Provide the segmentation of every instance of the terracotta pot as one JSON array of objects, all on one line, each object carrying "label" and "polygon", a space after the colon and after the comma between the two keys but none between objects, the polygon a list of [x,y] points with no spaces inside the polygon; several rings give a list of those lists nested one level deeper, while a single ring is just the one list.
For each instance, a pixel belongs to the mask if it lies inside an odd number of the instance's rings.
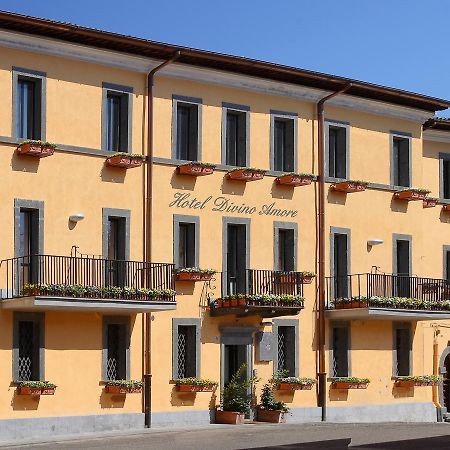
[{"label": "terracotta pot", "polygon": [[194,281],[192,282],[201,281],[207,281],[211,280],[213,274],[208,273],[194,272],[180,272],[176,274],[176,280],[179,281]]},{"label": "terracotta pot", "polygon": [[219,308],[223,307],[223,301],[221,299],[217,299],[219,300],[216,300],[216,304],[217,306],[215,307]]},{"label": "terracotta pot", "polygon": [[260,172],[254,172],[249,170],[243,169],[239,169],[228,173],[227,175],[228,179],[247,182],[252,181],[260,180],[264,178],[264,173]]},{"label": "terracotta pot", "polygon": [[22,155],[31,156],[41,158],[50,156],[54,154],[54,147],[45,146],[38,144],[32,144],[28,143],[26,144],[22,144],[17,147],[17,152]]},{"label": "terracotta pot", "polygon": [[37,396],[41,395],[42,391],[42,389],[41,388],[21,387],[19,388],[18,389],[18,395],[22,395]]},{"label": "terracotta pot", "polygon": [[344,181],[345,182],[336,183],[332,185],[332,189],[336,191],[348,193],[361,192],[365,190],[366,188],[365,186],[361,184]]},{"label": "terracotta pot", "polygon": [[367,308],[368,306],[368,305],[367,301],[352,301],[351,304],[351,308]]},{"label": "terracotta pot", "polygon": [[176,390],[180,392],[213,392],[214,388],[214,385],[195,385],[181,384],[177,384],[176,386]]},{"label": "terracotta pot", "polygon": [[442,211],[446,212],[450,212],[450,204],[446,204],[442,206]]},{"label": "terracotta pot", "polygon": [[56,388],[45,388],[41,389],[41,395],[54,395],[55,393]]},{"label": "terracotta pot", "polygon": [[405,380],[398,380],[394,382],[397,387],[410,388],[416,386],[416,387],[431,386],[437,385],[440,383],[427,382],[423,381]]},{"label": "terracotta pot", "polygon": [[311,177],[307,177],[295,175],[284,175],[277,178],[276,179],[276,183],[282,185],[295,186],[293,187],[300,186],[309,185],[313,182]]},{"label": "terracotta pot", "polygon": [[230,302],[230,306],[233,307],[237,307],[238,305],[238,299],[231,299]]},{"label": "terracotta pot", "polygon": [[238,306],[246,306],[247,304],[247,299],[243,298],[239,298],[241,299],[238,299]]},{"label": "terracotta pot", "polygon": [[394,198],[402,200],[411,201],[425,200],[427,195],[426,193],[413,191],[401,191],[403,192],[398,192],[394,194]]},{"label": "terracotta pot", "polygon": [[178,174],[182,175],[197,176],[204,176],[212,174],[214,171],[214,167],[210,166],[204,166],[200,164],[198,164],[192,163],[194,164],[189,164],[178,166],[177,169]]},{"label": "terracotta pot", "polygon": [[283,412],[284,411],[273,410],[257,409],[257,421],[263,422],[278,423],[286,423],[286,419],[287,413]]},{"label": "terracotta pot", "polygon": [[432,208],[436,206],[437,204],[437,199],[427,199],[427,198],[423,200],[423,208]]},{"label": "terracotta pot", "polygon": [[244,413],[228,411],[216,410],[215,413],[215,423],[239,425],[244,423],[245,415]]},{"label": "terracotta pot", "polygon": [[118,167],[127,169],[131,168],[140,167],[143,163],[143,159],[139,157],[135,157],[118,155],[116,156],[112,156],[107,158],[106,162],[108,166]]},{"label": "terracotta pot", "polygon": [[277,387],[278,390],[288,391],[301,390],[311,390],[313,385],[311,384],[306,384],[286,383],[279,383]]},{"label": "terracotta pot", "polygon": [[361,383],[343,382],[335,382],[331,384],[334,389],[367,389],[368,385],[368,383]]},{"label": "terracotta pot", "polygon": [[109,385],[105,385],[105,392],[111,394],[121,394],[136,393],[140,393],[142,392],[142,388],[136,388],[120,386]]},{"label": "terracotta pot", "polygon": [[221,301],[223,302],[223,307],[226,308],[230,307],[230,300],[225,300]]},{"label": "terracotta pot", "polygon": [[351,303],[347,302],[340,302],[335,304],[335,309],[350,309],[351,307]]},{"label": "terracotta pot", "polygon": [[303,275],[305,276],[302,276],[302,283],[305,284],[311,284],[313,280],[314,276],[307,275]]}]

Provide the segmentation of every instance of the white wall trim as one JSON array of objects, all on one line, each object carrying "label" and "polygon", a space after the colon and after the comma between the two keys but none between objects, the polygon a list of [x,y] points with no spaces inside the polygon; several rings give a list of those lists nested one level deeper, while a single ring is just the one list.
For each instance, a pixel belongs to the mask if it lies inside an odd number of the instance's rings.
[{"label": "white wall trim", "polygon": [[[161,62],[153,59],[81,45],[69,43],[59,40],[39,37],[23,33],[0,30],[0,46],[18,49],[35,53],[42,53],[54,56],[74,59],[136,72],[147,73]],[[173,64],[164,69],[164,75],[175,78],[190,80],[208,84],[224,86],[276,96],[292,98],[308,102],[315,102],[331,92],[318,89],[222,71],[180,64]],[[431,112],[347,95],[341,95],[329,101],[329,105],[346,108],[377,115],[386,116],[418,123],[422,123],[434,115]]]}]

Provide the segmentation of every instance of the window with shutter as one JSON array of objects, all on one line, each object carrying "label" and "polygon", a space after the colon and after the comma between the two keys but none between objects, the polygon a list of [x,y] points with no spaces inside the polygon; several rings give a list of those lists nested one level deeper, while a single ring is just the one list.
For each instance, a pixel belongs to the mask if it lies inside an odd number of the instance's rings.
[{"label": "window with shutter", "polygon": [[410,360],[411,344],[411,331],[410,327],[401,327],[395,328],[395,361],[394,374],[398,376],[407,376],[411,374]]},{"label": "window with shutter", "polygon": [[128,144],[128,131],[129,113],[128,108],[129,98],[129,94],[112,91],[106,91],[106,150],[113,152],[125,152],[129,151]]},{"label": "window with shutter", "polygon": [[450,284],[450,252],[448,249],[445,253],[445,260],[446,266],[445,271],[447,284]]},{"label": "window with shutter", "polygon": [[198,130],[199,112],[198,105],[178,102],[176,104],[177,111],[176,112],[177,116],[176,131],[176,158],[184,160],[194,161],[198,161],[198,139],[199,141]]},{"label": "window with shutter", "polygon": [[283,370],[287,372],[287,376],[296,376],[295,363],[296,346],[295,333],[295,326],[277,326],[277,367],[279,371]]},{"label": "window with shutter", "polygon": [[196,246],[195,227],[195,223],[179,223],[179,243],[178,266],[182,268],[196,267],[196,260],[195,252]]},{"label": "window with shutter", "polygon": [[345,377],[349,376],[349,362],[348,358],[349,346],[349,328],[346,326],[341,326],[337,327],[333,327],[332,338],[332,347],[333,351],[332,368],[333,377]]},{"label": "window with shutter", "polygon": [[129,378],[129,360],[130,338],[130,317],[106,316],[103,319],[103,374],[104,380],[123,380]]},{"label": "window with shutter", "polygon": [[18,137],[24,139],[32,139],[37,140],[41,139],[41,107],[42,85],[41,79],[29,77],[19,76],[17,83],[17,109],[18,121],[17,125]]},{"label": "window with shutter", "polygon": [[278,244],[278,270],[283,271],[295,271],[295,229],[279,229]]},{"label": "window with shutter", "polygon": [[334,280],[335,298],[344,298],[348,296],[348,238],[347,234],[334,233],[334,238]]},{"label": "window with shutter", "polygon": [[274,155],[274,171],[292,172],[295,170],[294,165],[294,146],[295,132],[294,128],[295,122],[293,119],[276,118],[273,123]]},{"label": "window with shutter", "polygon": [[228,295],[232,295],[238,293],[246,293],[246,242],[246,225],[228,225],[227,236],[228,236],[227,249],[227,281]]},{"label": "window with shutter", "polygon": [[226,113],[226,136],[225,140],[226,150],[226,159],[225,163],[232,166],[245,167],[247,159],[247,137],[246,126],[247,116],[246,112],[227,110]]},{"label": "window with shutter", "polygon": [[173,353],[172,357],[173,365],[172,376],[174,380],[178,379],[192,377],[200,377],[200,319],[178,318],[180,319],[173,319],[172,326],[173,326],[172,345],[172,349]]},{"label": "window with shutter", "polygon": [[347,179],[347,131],[346,127],[338,126],[330,126],[328,128],[328,177]]},{"label": "window with shutter", "polygon": [[393,183],[396,186],[410,187],[410,141],[408,138],[404,138],[393,136],[393,172],[394,176]]},{"label": "window with shutter", "polygon": [[442,162],[442,184],[443,182],[442,190],[442,194],[443,198],[448,199],[450,199],[450,159],[444,159]]},{"label": "window with shutter", "polygon": [[395,239],[396,251],[396,264],[395,271],[396,275],[397,295],[401,297],[409,297],[411,292],[411,282],[410,273],[411,269],[410,264],[410,241],[405,239]]}]

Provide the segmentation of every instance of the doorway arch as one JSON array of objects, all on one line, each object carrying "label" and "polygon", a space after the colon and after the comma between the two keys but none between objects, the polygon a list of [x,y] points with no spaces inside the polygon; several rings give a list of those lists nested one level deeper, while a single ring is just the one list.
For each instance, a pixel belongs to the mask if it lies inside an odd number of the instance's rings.
[{"label": "doorway arch", "polygon": [[442,383],[439,383],[439,401],[441,405],[442,409],[442,415],[450,411],[450,344],[444,350],[441,356],[439,364],[439,373],[444,379]]}]

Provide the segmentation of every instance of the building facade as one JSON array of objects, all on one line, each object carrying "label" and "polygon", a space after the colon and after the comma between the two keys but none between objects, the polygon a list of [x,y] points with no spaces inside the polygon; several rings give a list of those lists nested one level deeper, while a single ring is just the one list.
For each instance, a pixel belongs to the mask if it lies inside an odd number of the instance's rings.
[{"label": "building facade", "polygon": [[[326,406],[329,421],[441,421],[449,404],[446,376],[450,336],[450,240],[447,236],[450,217],[450,125],[433,114],[450,106],[450,102],[383,87],[229,56],[184,49],[48,21],[0,13],[0,87],[5,105],[0,111],[0,169],[4,187],[1,204],[0,416],[3,438],[27,437],[31,428],[40,434],[144,427],[145,405],[153,426],[209,423],[220,400],[220,390],[241,364],[260,379],[255,392],[280,369],[292,376],[317,378],[319,338],[318,318],[319,300],[325,308]],[[348,91],[326,103],[324,127],[326,265],[325,299],[319,295],[317,279],[309,283],[307,272],[318,272],[318,100],[352,82]],[[316,386],[309,390],[276,392],[291,407],[290,421],[304,422],[322,419]],[[140,380],[151,374],[151,393],[110,394],[104,386],[114,380]],[[177,391],[177,380],[189,377],[216,380],[218,387],[214,392],[185,393]],[[20,395],[20,381],[48,380],[57,386],[54,395]],[[401,387],[396,376],[443,375],[445,380],[434,386]],[[51,141],[57,147],[47,158],[32,157],[21,144],[28,140]],[[336,389],[335,378],[352,376],[371,379],[366,389]],[[116,152],[148,156],[128,170],[110,159]],[[212,269],[195,280],[181,280],[180,268]],[[178,59],[154,75],[152,90],[148,90],[149,72],[179,51]],[[153,127],[149,127],[149,103],[152,107]],[[118,155],[119,164],[129,164],[127,157]]]}]

